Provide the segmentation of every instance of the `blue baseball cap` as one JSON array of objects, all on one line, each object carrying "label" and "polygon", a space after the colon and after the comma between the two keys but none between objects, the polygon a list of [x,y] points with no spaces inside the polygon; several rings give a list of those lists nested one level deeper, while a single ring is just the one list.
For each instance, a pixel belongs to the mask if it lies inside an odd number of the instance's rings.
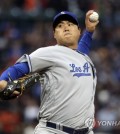
[{"label": "blue baseball cap", "polygon": [[63,11],[59,13],[54,17],[53,22],[53,26],[54,30],[55,28],[60,22],[60,21],[65,20],[67,20],[75,24],[79,27],[79,23],[76,15],[70,12],[66,11]]}]

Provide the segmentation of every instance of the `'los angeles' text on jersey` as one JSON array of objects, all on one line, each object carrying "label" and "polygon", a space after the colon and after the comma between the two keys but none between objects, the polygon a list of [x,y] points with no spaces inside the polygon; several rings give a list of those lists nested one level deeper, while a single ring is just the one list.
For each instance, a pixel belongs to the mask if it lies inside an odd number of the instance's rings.
[{"label": "'los angeles' text on jersey", "polygon": [[84,65],[83,63],[83,66],[76,66],[78,65],[71,63],[73,64],[69,64],[71,68],[70,72],[74,74],[72,75],[75,76],[79,78],[79,77],[84,76],[91,76],[90,70],[89,72],[90,67],[88,62],[87,61]]}]

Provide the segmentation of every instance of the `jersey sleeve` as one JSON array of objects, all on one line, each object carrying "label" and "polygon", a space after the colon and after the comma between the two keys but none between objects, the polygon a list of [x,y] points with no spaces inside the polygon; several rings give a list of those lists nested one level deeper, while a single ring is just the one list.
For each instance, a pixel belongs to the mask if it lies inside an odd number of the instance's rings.
[{"label": "jersey sleeve", "polygon": [[78,51],[79,51],[88,55],[90,51],[92,42],[92,38],[93,32],[91,32],[85,31],[78,44],[78,49],[77,47]]},{"label": "jersey sleeve", "polygon": [[46,47],[47,48],[42,48],[38,49],[29,55],[25,54],[16,61],[15,65],[11,66],[8,68],[1,74],[0,79],[0,80],[4,80],[9,81],[9,74],[10,76],[13,80],[14,80],[19,78],[25,75],[26,74],[30,73],[37,72],[47,69],[48,69],[53,66],[55,62],[53,62],[54,58],[53,59],[52,53],[50,49]]},{"label": "jersey sleeve", "polygon": [[29,55],[26,54],[24,55],[19,59],[18,60],[17,62],[28,62],[29,69],[30,73],[37,72],[47,69],[51,69],[49,68],[55,65],[54,64],[52,53],[50,48],[49,50],[49,47],[43,47],[45,48],[40,48],[35,51]]}]

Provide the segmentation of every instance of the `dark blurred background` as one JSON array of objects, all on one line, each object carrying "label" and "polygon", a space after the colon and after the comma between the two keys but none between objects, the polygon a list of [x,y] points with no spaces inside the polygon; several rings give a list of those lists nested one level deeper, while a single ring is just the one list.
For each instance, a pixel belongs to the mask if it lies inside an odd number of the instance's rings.
[{"label": "dark blurred background", "polygon": [[[120,134],[120,0],[0,0],[0,74],[8,67],[13,64],[19,57],[25,53],[29,54],[38,48],[50,45],[54,45],[56,43],[53,37],[52,23],[52,19],[55,14],[63,10],[68,10],[74,12],[78,16],[80,23],[81,28],[84,32],[85,28],[84,20],[86,12],[91,9],[93,9],[99,13],[100,17],[100,22],[93,36],[94,39],[92,43],[92,47],[90,55],[97,69],[98,81],[95,103],[96,106],[95,111],[96,111],[95,116],[96,121],[94,130],[96,134]],[[15,100],[0,102],[0,134],[33,134],[34,128],[38,122],[37,115],[39,110],[40,100],[40,85],[36,84],[35,86],[25,92],[19,99]]]}]

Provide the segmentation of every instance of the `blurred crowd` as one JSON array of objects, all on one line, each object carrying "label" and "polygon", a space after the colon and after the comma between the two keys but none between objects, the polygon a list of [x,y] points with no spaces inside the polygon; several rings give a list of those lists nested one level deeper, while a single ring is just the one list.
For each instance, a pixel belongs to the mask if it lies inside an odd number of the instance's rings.
[{"label": "blurred crowd", "polygon": [[[90,56],[94,63],[97,69],[98,82],[97,89],[95,97],[95,126],[94,128],[95,134],[120,134],[120,70],[120,0],[56,0],[0,0],[0,74],[9,66],[15,63],[15,61],[25,53],[29,54],[33,51],[40,47],[44,47],[49,45],[53,45],[56,43],[53,37],[52,23],[52,17],[58,12],[64,10],[68,10],[74,12],[78,16],[80,23],[81,28],[84,32],[85,27],[84,20],[85,14],[89,9],[93,9],[100,14],[100,20],[99,25],[93,35],[93,39],[91,51]],[[37,115],[39,110],[40,102],[40,86],[38,82],[37,84],[32,87],[28,90],[24,92],[22,96],[16,100],[12,100],[8,101],[0,102],[0,134],[33,134],[34,127],[38,124]]]}]

